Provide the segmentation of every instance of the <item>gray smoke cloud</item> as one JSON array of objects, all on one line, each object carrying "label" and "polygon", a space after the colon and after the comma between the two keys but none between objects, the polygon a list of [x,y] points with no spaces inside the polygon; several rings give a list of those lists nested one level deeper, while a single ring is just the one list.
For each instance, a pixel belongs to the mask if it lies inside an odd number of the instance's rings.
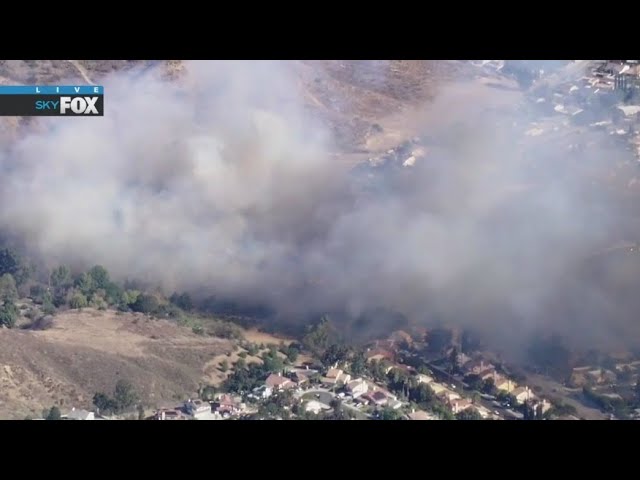
[{"label": "gray smoke cloud", "polygon": [[[623,148],[609,144],[609,135],[583,131],[578,141],[591,146],[578,154],[566,148],[570,142],[548,128],[547,136],[529,137],[523,134],[541,115],[527,105],[521,92],[486,88],[466,79],[441,89],[435,99],[410,117],[426,137],[427,154],[413,165],[375,174],[376,193],[362,193],[328,153],[335,149],[327,128],[306,111],[298,79],[288,62],[191,62],[182,81],[169,85],[149,73],[138,77],[123,73],[106,79],[106,115],[102,118],[48,119],[38,132],[30,133],[5,150],[0,161],[0,228],[21,236],[26,245],[52,265],[63,262],[79,267],[103,263],[115,277],[141,279],[171,290],[189,290],[271,303],[284,315],[304,317],[307,312],[344,310],[355,316],[377,306],[398,311],[419,322],[440,320],[477,329],[500,345],[517,349],[520,341],[537,329],[569,333],[577,342],[589,345],[616,344],[637,340],[633,271],[628,260],[597,267],[585,258],[617,241],[630,239],[638,224],[615,192],[593,186],[592,171],[601,176],[603,160],[612,165],[626,158]],[[386,80],[382,61],[379,84]],[[627,292],[621,300],[610,292]]]}]

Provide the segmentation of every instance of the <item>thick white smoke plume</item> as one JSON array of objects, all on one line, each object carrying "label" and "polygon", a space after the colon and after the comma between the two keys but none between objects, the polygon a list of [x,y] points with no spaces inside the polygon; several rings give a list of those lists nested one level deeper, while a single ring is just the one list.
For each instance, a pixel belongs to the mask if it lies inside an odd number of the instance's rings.
[{"label": "thick white smoke plume", "polygon": [[[379,177],[377,194],[361,194],[328,153],[332,145],[326,129],[305,111],[298,81],[286,62],[193,62],[187,66],[187,77],[172,85],[148,75],[121,74],[105,80],[105,117],[49,119],[45,131],[30,134],[6,150],[0,162],[0,228],[21,236],[28,248],[52,264],[65,263],[77,266],[104,264],[114,276],[141,279],[171,290],[189,290],[271,303],[280,311],[294,314],[343,309],[355,315],[370,308],[385,307],[421,321],[433,318],[483,328],[497,338],[510,339],[540,327],[579,332],[589,342],[606,334],[616,324],[626,336],[633,328],[628,315],[617,310],[592,273],[578,274],[585,257],[615,238],[620,215],[609,198],[599,193],[586,197],[584,178],[573,173],[565,145],[541,142],[537,146],[525,145],[520,132],[531,119],[517,108],[523,100],[519,94],[494,90],[491,98],[477,101],[473,85],[462,83],[442,92],[423,112],[424,133],[434,140],[433,153],[414,167]],[[595,146],[581,161],[601,155]]]}]

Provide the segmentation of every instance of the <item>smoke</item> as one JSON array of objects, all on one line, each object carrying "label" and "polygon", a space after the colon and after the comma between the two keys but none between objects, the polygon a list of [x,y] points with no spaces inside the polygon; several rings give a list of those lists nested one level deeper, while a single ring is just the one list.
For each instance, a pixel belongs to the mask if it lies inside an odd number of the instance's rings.
[{"label": "smoke", "polygon": [[[595,268],[586,258],[637,230],[628,208],[620,206],[619,194],[593,185],[593,177],[626,156],[622,148],[608,144],[609,135],[583,132],[578,141],[592,146],[578,155],[567,150],[567,140],[548,126],[544,137],[525,137],[532,121],[543,121],[520,92],[487,88],[466,80],[446,87],[412,119],[427,137],[427,155],[411,167],[396,167],[372,173],[376,194],[362,191],[327,152],[335,149],[327,128],[308,113],[293,66],[286,62],[191,62],[182,81],[169,85],[148,72],[140,76],[121,74],[105,79],[106,111],[104,118],[47,119],[42,131],[31,133],[5,149],[0,160],[0,228],[20,236],[28,248],[51,264],[65,263],[80,267],[103,263],[115,277],[140,279],[170,290],[186,290],[272,304],[282,315],[303,317],[309,312],[345,311],[354,317],[378,307],[400,312],[413,320],[427,324],[437,319],[478,330],[497,344],[517,350],[523,338],[540,329],[568,334],[579,344],[616,344],[636,340],[633,270],[628,260]],[[379,85],[384,83],[386,63],[382,62]],[[625,291],[623,300],[611,293]]]}]

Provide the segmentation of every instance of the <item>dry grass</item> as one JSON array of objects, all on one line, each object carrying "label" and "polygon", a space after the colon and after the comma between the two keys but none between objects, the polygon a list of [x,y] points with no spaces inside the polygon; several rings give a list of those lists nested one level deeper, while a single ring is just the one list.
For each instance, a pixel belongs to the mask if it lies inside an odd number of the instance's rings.
[{"label": "dry grass", "polygon": [[28,414],[39,414],[41,410],[54,404],[90,408],[93,394],[97,391],[111,392],[119,378],[130,380],[146,403],[152,405],[171,403],[197,392],[200,385],[208,383],[209,377],[205,368],[208,362],[233,351],[232,341],[195,335],[189,329],[161,320],[152,320],[140,315],[128,314],[118,315],[114,312],[103,312],[87,309],[81,312],[67,312],[55,317],[53,328],[45,331],[0,330],[0,418],[22,418]]}]

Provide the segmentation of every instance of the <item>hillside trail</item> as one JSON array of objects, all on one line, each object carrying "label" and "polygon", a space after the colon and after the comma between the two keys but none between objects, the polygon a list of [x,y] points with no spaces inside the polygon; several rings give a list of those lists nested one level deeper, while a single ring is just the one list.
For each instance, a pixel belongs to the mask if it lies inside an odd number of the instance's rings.
[{"label": "hillside trail", "polygon": [[94,85],[94,83],[90,78],[85,68],[76,60],[65,60],[69,63],[75,67],[75,68],[87,83]]}]

